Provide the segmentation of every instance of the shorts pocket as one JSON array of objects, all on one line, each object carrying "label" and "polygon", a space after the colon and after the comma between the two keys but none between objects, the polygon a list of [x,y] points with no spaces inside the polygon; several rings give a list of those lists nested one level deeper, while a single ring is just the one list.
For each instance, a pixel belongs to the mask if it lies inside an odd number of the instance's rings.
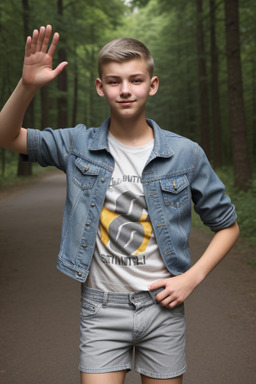
[{"label": "shorts pocket", "polygon": [[81,314],[80,312],[81,319],[89,319],[94,317],[97,313],[101,307],[103,305],[100,303],[95,303],[87,299],[82,298],[81,301]]},{"label": "shorts pocket", "polygon": [[179,316],[184,317],[185,310],[184,309],[184,303],[182,303],[173,308],[169,308],[168,310],[170,310],[173,315],[174,316],[181,317]]}]

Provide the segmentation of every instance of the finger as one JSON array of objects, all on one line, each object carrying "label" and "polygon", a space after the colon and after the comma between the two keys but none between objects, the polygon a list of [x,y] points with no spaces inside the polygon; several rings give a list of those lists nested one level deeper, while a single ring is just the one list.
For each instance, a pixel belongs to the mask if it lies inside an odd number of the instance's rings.
[{"label": "finger", "polygon": [[173,308],[183,303],[184,300],[180,297],[174,294],[170,294],[164,298],[160,301],[159,300],[160,305],[165,307],[172,308]]},{"label": "finger", "polygon": [[171,296],[168,296],[163,299],[159,301],[159,304],[164,307],[168,307],[173,301],[173,300]]},{"label": "finger", "polygon": [[172,309],[176,307],[177,306],[182,304],[182,301],[173,301],[171,302],[166,306],[171,309]]},{"label": "finger", "polygon": [[35,29],[33,32],[31,43],[31,54],[34,54],[36,50],[37,41],[39,32],[37,32],[39,31]]},{"label": "finger", "polygon": [[36,51],[39,52],[41,51],[42,45],[44,39],[45,33],[45,27],[42,26],[40,29],[39,34],[36,45]]},{"label": "finger", "polygon": [[44,37],[42,44],[42,48],[41,49],[43,53],[46,53],[48,48],[50,39],[52,32],[52,26],[47,24],[46,29]]},{"label": "finger", "polygon": [[31,53],[31,36],[28,36],[27,39],[25,47],[25,57],[29,57]]},{"label": "finger", "polygon": [[156,299],[159,303],[163,303],[164,301],[164,305],[168,304],[170,301],[170,296],[166,289],[164,289],[164,290],[157,294],[155,298],[156,298]]},{"label": "finger", "polygon": [[161,287],[165,287],[165,285],[166,285],[164,280],[159,280],[155,282],[150,284],[149,286],[148,284],[148,289],[150,290],[154,290],[159,288]]},{"label": "finger", "polygon": [[55,52],[56,48],[56,47],[58,43],[59,39],[59,34],[56,32],[53,37],[52,42],[49,48],[48,53],[52,58]]}]

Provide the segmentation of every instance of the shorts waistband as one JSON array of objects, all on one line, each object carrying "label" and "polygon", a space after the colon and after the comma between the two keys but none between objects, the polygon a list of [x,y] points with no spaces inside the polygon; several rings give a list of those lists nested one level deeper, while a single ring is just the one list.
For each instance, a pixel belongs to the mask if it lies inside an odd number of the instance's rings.
[{"label": "shorts waistband", "polygon": [[127,293],[107,292],[87,287],[82,284],[81,288],[82,292],[82,296],[92,299],[100,303],[114,303],[127,304],[131,303],[147,301],[151,299],[154,302],[156,302],[155,296],[165,288],[160,288],[155,290],[149,291],[142,291]]}]

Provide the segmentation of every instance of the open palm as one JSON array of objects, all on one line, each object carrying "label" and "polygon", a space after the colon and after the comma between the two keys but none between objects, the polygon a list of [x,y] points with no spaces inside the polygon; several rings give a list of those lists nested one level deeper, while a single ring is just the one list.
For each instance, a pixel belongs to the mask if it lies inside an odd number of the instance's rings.
[{"label": "open palm", "polygon": [[33,86],[39,88],[44,86],[56,78],[61,72],[68,63],[64,62],[60,63],[54,70],[52,67],[52,61],[59,39],[59,34],[57,33],[54,34],[51,44],[49,46],[49,43],[52,31],[52,27],[49,24],[46,28],[41,26],[39,33],[38,30],[34,30],[32,38],[28,36],[25,49],[25,54],[22,79],[25,84]]}]

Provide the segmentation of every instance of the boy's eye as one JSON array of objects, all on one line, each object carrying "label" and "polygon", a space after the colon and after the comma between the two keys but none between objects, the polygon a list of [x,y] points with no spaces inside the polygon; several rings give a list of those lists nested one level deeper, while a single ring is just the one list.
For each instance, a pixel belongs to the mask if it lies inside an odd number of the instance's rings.
[{"label": "boy's eye", "polygon": [[114,80],[112,80],[107,83],[113,85],[119,84],[118,83],[118,81]]},{"label": "boy's eye", "polygon": [[142,80],[140,79],[134,79],[133,82],[134,84],[138,84],[142,82]]}]

